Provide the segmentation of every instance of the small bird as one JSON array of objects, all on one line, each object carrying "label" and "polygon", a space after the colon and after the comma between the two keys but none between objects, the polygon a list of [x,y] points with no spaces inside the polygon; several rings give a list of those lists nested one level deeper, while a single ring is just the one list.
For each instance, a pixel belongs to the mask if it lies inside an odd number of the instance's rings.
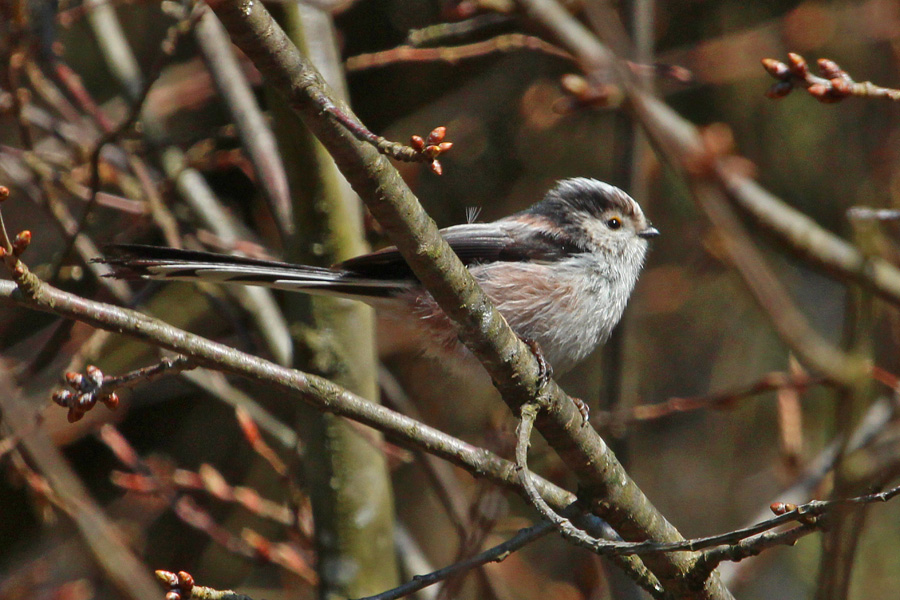
[{"label": "small bird", "polygon": [[[660,234],[645,217],[639,204],[621,189],[593,179],[575,178],[560,181],[542,200],[525,210],[489,223],[469,223],[441,229],[441,233],[518,336],[537,345],[556,374],[567,371],[607,339],[621,317],[645,259],[649,239]],[[362,300],[416,330],[424,352],[456,362],[470,363],[475,360],[459,341],[455,326],[424,289],[395,247],[389,247],[325,268],[203,252],[137,245],[112,245],[103,261],[113,267],[113,277],[236,283]]]}]

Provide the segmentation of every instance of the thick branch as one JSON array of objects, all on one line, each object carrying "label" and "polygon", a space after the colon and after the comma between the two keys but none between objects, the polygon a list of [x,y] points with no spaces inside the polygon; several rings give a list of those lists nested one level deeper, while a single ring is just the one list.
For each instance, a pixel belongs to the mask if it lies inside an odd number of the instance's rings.
[{"label": "thick branch", "polygon": [[[445,313],[460,325],[460,338],[483,363],[509,406],[514,410],[543,394],[549,405],[537,421],[538,429],[577,475],[584,493],[603,500],[596,509],[625,539],[675,541],[682,538],[644,496],[592,428],[583,426],[581,414],[555,383],[543,386],[531,351],[518,340],[441,237],[433,223],[389,162],[369,145],[356,139],[333,118],[334,107],[351,116],[350,109],[338,102],[313,67],[296,50],[258,2],[214,0],[209,3],[233,38],[272,86],[286,94],[293,108],[332,154],[337,164]],[[663,579],[675,579],[688,565],[669,555],[655,561]]]}]

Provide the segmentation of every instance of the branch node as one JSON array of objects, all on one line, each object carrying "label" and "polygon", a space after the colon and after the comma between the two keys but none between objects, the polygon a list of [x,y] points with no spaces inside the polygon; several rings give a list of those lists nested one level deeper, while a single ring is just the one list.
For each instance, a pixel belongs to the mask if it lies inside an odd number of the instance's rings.
[{"label": "branch node", "polygon": [[190,574],[184,571],[179,571],[177,574],[162,570],[157,570],[155,573],[158,579],[164,584],[169,587],[169,591],[165,595],[166,600],[191,600],[194,585],[194,579]]},{"label": "branch node", "polygon": [[452,149],[453,143],[443,141],[446,135],[447,127],[439,126],[433,129],[425,139],[417,135],[411,136],[409,145],[404,145],[387,139],[372,132],[354,117],[346,113],[330,101],[324,103],[323,112],[331,115],[349,132],[358,140],[371,144],[380,153],[402,162],[427,162],[431,170],[438,175],[442,175],[442,166],[437,157]]},{"label": "branch node", "polygon": [[867,97],[884,97],[894,101],[900,101],[900,90],[882,87],[869,82],[856,83],[835,61],[825,58],[817,59],[817,65],[820,75],[812,75],[805,59],[797,53],[788,53],[788,64],[769,58],[762,58],[763,68],[778,81],[766,91],[766,96],[772,99],[784,98],[796,87],[805,88],[809,94],[822,103],[836,103],[850,96]]}]

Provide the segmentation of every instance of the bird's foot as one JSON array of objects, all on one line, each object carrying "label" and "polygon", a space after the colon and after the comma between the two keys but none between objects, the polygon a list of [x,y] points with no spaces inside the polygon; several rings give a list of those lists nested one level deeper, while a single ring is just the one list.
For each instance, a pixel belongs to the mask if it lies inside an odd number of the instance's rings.
[{"label": "bird's foot", "polygon": [[571,396],[572,399],[581,415],[583,419],[583,424],[589,423],[589,419],[590,411],[589,407],[584,401],[577,397]]},{"label": "bird's foot", "polygon": [[539,370],[538,375],[541,388],[553,378],[553,370],[552,366],[547,360],[540,346],[536,340],[519,336],[522,342],[526,344],[532,352],[538,363]]}]

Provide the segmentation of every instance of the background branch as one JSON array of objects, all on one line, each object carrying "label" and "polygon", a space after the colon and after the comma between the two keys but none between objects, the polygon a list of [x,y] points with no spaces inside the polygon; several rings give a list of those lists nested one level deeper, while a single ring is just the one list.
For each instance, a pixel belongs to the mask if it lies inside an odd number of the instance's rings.
[{"label": "background branch", "polygon": [[[584,493],[603,499],[597,511],[626,539],[676,540],[681,536],[652,505],[632,481],[598,435],[590,427],[577,427],[580,416],[575,406],[553,382],[542,391],[531,352],[512,333],[441,237],[410,191],[373,147],[352,138],[335,122],[317,118],[323,109],[338,105],[345,114],[353,114],[336,100],[314,69],[293,48],[259,3],[217,1],[209,3],[233,38],[275,88],[288,96],[290,103],[332,155],[341,170],[442,309],[460,326],[460,337],[486,367],[501,394],[512,410],[543,393],[551,404],[538,423],[538,429],[580,479]],[[662,580],[672,579],[681,566],[681,558],[666,554],[655,567]],[[706,593],[727,598],[725,590],[712,583]]]}]

